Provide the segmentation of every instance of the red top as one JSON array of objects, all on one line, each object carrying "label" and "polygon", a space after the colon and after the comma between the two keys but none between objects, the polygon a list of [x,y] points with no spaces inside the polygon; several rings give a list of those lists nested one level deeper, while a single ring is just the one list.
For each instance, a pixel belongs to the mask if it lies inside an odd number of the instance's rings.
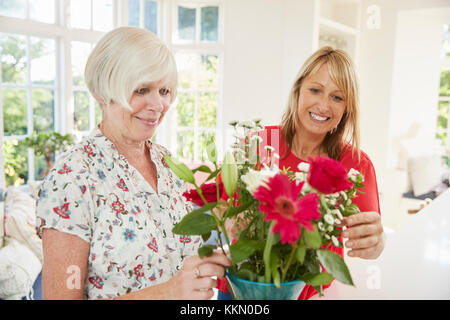
[{"label": "red top", "polygon": [[[361,212],[374,211],[380,213],[380,209],[378,191],[375,171],[372,163],[368,156],[361,150],[360,160],[358,163],[358,157],[356,153],[352,156],[351,148],[346,148],[341,157],[341,163],[348,172],[352,167],[364,175],[364,188],[361,190],[364,194],[359,194],[353,199],[353,203],[357,204]],[[261,144],[261,158],[263,162],[267,160],[267,150],[264,149],[264,146],[269,145],[275,149],[273,152],[277,153],[281,156],[276,161],[280,169],[287,168],[291,171],[295,172],[299,171],[297,167],[299,163],[306,161],[297,157],[290,151],[285,155],[287,146],[281,136],[281,132],[279,126],[266,126],[264,131],[259,133],[263,140]],[[306,285],[298,299],[305,300],[318,293],[312,286]],[[218,289],[224,292],[228,292],[225,279],[218,279]],[[329,244],[328,250],[338,253],[344,258],[343,253],[343,248],[335,247]],[[331,284],[323,287],[326,290]]]}]

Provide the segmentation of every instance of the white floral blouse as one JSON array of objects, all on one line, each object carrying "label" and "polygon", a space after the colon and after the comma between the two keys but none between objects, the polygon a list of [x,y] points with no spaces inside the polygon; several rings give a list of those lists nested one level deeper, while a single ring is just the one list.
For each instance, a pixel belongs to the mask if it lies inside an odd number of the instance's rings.
[{"label": "white floral blouse", "polygon": [[84,285],[85,296],[89,299],[111,298],[167,281],[179,271],[185,258],[198,254],[197,250],[201,243],[201,237],[194,237],[174,235],[171,230],[192,207],[181,194],[185,191],[185,183],[176,176],[166,165],[162,155],[169,153],[167,149],[155,143],[147,141],[151,157],[157,168],[158,193],[157,194],[139,172],[131,166],[125,157],[119,154],[113,143],[108,140],[97,127],[88,137],[59,157],[51,171],[43,182],[37,204],[38,229],[41,234],[43,228],[52,228],[78,236],[90,244],[87,275]]}]

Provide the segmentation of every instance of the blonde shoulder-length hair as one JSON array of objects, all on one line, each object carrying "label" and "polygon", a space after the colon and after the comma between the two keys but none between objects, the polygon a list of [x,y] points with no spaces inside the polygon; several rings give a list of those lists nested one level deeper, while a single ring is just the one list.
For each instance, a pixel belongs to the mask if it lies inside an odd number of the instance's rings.
[{"label": "blonde shoulder-length hair", "polygon": [[303,65],[298,74],[290,93],[287,106],[282,118],[281,125],[281,133],[284,140],[287,145],[286,154],[291,150],[297,129],[300,125],[297,114],[299,95],[303,80],[308,77],[313,75],[319,70],[322,65],[327,64],[331,79],[343,93],[346,105],[346,109],[341,120],[336,128],[326,134],[322,144],[328,156],[336,160],[340,160],[344,149],[351,146],[352,150],[352,156],[356,150],[359,159],[360,155],[359,116],[359,109],[358,82],[353,63],[350,57],[345,51],[326,46],[321,48],[310,56]]}]

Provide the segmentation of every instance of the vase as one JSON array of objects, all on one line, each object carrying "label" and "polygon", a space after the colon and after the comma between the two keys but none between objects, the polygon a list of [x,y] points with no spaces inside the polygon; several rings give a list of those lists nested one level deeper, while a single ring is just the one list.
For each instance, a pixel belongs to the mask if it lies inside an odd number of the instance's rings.
[{"label": "vase", "polygon": [[306,284],[306,283],[300,280],[282,283],[280,288],[278,288],[272,283],[266,283],[250,281],[234,276],[227,272],[226,277],[232,291],[235,299],[240,300],[297,300]]}]

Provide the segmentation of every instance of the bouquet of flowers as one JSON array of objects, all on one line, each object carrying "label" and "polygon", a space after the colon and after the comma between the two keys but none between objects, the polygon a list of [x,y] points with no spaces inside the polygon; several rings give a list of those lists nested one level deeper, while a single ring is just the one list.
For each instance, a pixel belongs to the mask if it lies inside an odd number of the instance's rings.
[{"label": "bouquet of flowers", "polygon": [[[343,247],[339,235],[341,231],[340,223],[344,217],[358,213],[359,209],[352,201],[362,187],[363,178],[362,174],[353,169],[347,172],[338,161],[325,157],[310,158],[308,163],[300,163],[298,172],[291,171],[287,168],[278,168],[274,161],[279,157],[272,146],[261,146],[262,138],[257,134],[264,129],[258,120],[243,123],[233,122],[235,141],[231,151],[226,153],[223,162],[219,165],[215,160],[213,169],[203,165],[191,170],[184,164],[169,155],[165,156],[166,163],[180,178],[196,187],[183,195],[198,207],[187,215],[174,227],[173,233],[183,235],[201,235],[205,241],[210,237],[213,230],[224,235],[217,238],[217,245],[204,245],[197,251],[201,257],[210,255],[218,246],[225,253],[227,248],[231,257],[232,265],[226,272],[237,277],[256,282],[272,283],[278,288],[284,283],[296,280],[300,280],[312,286],[322,294],[322,286],[336,279],[343,283],[353,285],[350,273],[341,256],[329,250],[328,246]],[[201,185],[197,185],[193,175],[197,170],[209,174]],[[226,225],[234,224],[238,233],[233,235],[228,234]],[[260,150],[266,150],[267,157],[262,158]]]}]

